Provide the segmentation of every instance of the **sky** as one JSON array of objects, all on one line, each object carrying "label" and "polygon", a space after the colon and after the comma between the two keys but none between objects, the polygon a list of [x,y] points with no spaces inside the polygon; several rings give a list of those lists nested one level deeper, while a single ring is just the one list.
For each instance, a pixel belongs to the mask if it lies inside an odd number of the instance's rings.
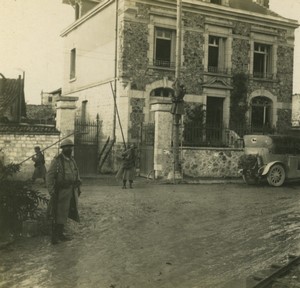
[{"label": "sky", "polygon": [[[7,78],[16,78],[25,71],[25,95],[27,104],[41,104],[41,91],[48,92],[54,91],[62,86],[63,72],[63,40],[60,36],[61,32],[74,21],[74,10],[70,5],[62,4],[62,0],[0,0],[0,72]],[[300,21],[300,0],[270,0],[270,9],[282,16]],[[294,86],[293,93],[300,93],[300,28],[297,28],[295,35]]]}]

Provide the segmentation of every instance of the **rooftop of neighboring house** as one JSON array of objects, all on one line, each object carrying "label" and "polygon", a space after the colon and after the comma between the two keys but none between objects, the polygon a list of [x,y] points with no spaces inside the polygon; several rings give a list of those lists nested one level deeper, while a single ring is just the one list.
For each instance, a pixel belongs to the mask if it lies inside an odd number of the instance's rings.
[{"label": "rooftop of neighboring house", "polygon": [[50,92],[43,92],[46,93],[53,95],[58,95],[56,94],[61,95],[62,91],[62,88],[59,88]]},{"label": "rooftop of neighboring house", "polygon": [[55,121],[55,113],[50,105],[38,105],[28,104],[27,107],[27,115],[26,122],[34,123],[47,124],[53,124]]},{"label": "rooftop of neighboring house", "polygon": [[21,96],[22,104],[22,116],[25,116],[26,112],[25,107],[25,100],[23,83],[23,79],[20,78],[16,79],[10,79],[6,78],[3,74],[0,73],[0,115],[2,118],[8,108],[9,110],[9,108],[15,103],[19,101],[19,100]]}]

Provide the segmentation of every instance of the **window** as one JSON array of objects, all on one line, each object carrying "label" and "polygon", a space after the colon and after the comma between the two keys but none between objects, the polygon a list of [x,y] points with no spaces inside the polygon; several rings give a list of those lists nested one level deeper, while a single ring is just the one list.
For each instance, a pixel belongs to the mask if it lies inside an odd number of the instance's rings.
[{"label": "window", "polygon": [[257,43],[254,43],[254,47],[253,68],[253,76],[257,78],[268,78],[272,76],[271,57],[271,46]]},{"label": "window", "polygon": [[174,66],[175,58],[175,31],[167,29],[158,28],[156,29],[155,38],[155,51],[154,64],[155,66],[168,67],[172,67]]},{"label": "window", "polygon": [[80,7],[78,3],[76,3],[75,6],[75,20],[79,19],[80,15]]},{"label": "window", "polygon": [[48,101],[50,103],[52,103],[52,96],[49,96]]},{"label": "window", "polygon": [[82,101],[81,110],[81,122],[84,123],[85,123],[87,119],[86,120],[87,116],[87,103],[88,101],[86,100],[84,101]]},{"label": "window", "polygon": [[76,50],[75,48],[71,50],[70,61],[70,79],[74,79],[76,75]]},{"label": "window", "polygon": [[260,96],[259,97],[255,97],[251,102],[251,125],[254,132],[261,132],[268,129],[272,127],[271,122],[272,107],[272,103],[270,99],[266,97]]},{"label": "window", "polygon": [[172,97],[173,93],[174,95],[174,90],[173,90],[169,88],[158,88],[156,89],[155,89],[151,91],[150,96],[163,97]]},{"label": "window", "polygon": [[209,36],[208,53],[208,72],[219,73],[225,73],[225,49],[226,39],[221,37]]},{"label": "window", "polygon": [[210,0],[210,2],[214,4],[218,4],[221,5],[221,0]]}]

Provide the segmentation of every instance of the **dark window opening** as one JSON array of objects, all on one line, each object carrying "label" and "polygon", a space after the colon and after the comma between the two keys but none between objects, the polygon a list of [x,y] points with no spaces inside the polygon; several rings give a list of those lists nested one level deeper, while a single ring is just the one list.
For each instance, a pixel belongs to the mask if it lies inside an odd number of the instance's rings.
[{"label": "dark window opening", "polygon": [[156,28],[155,43],[155,49],[154,62],[155,66],[168,67],[172,67],[174,63],[173,64],[174,52],[173,54],[174,46],[174,40],[173,42],[175,32],[171,30],[158,28],[157,30]]},{"label": "dark window opening", "polygon": [[174,92],[172,89],[168,88],[157,88],[152,91],[150,95],[152,96],[159,97],[173,97],[171,96],[175,93]]},{"label": "dark window opening", "polygon": [[272,127],[271,119],[272,113],[272,104],[271,100],[266,97],[260,96],[254,98],[251,103],[251,122],[252,130],[255,132],[262,132]]},{"label": "dark window opening", "polygon": [[170,40],[158,39],[156,41],[156,65],[161,66],[170,67],[171,59],[171,42]]},{"label": "dark window opening", "polygon": [[221,0],[211,0],[210,2],[214,4],[218,4],[221,5]]},{"label": "dark window opening", "polygon": [[254,45],[254,49],[253,70],[253,76],[259,78],[267,78],[270,74],[271,76],[271,59],[270,55],[271,51],[271,47],[270,46],[256,43]]},{"label": "dark window opening", "polygon": [[84,123],[86,122],[87,114],[86,116],[87,112],[87,100],[83,101],[82,100],[81,115],[81,122]]},{"label": "dark window opening", "polygon": [[80,15],[80,7],[78,3],[76,3],[75,6],[75,20],[79,19]]},{"label": "dark window opening", "polygon": [[218,37],[213,36],[209,36],[208,53],[208,72],[218,73],[222,73],[226,72],[225,69],[225,45],[226,39]]},{"label": "dark window opening", "polygon": [[76,50],[75,48],[71,50],[70,61],[70,79],[74,79],[76,75]]}]

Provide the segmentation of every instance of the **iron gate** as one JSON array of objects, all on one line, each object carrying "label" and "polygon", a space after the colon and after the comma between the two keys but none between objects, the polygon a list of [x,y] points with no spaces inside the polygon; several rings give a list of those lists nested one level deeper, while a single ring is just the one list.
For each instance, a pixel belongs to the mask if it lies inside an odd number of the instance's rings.
[{"label": "iron gate", "polygon": [[99,119],[98,115],[96,121],[82,121],[79,119],[75,121],[75,131],[76,131],[74,139],[74,145],[75,143],[74,152],[74,157],[78,166],[81,175],[84,176],[93,175],[97,174],[98,158],[99,129]]},{"label": "iron gate", "polygon": [[152,178],[153,177],[154,165],[154,142],[155,136],[154,138],[155,124],[153,123],[149,123],[147,124],[143,124],[141,125],[140,138],[140,175],[145,177],[149,177],[150,174]]}]

